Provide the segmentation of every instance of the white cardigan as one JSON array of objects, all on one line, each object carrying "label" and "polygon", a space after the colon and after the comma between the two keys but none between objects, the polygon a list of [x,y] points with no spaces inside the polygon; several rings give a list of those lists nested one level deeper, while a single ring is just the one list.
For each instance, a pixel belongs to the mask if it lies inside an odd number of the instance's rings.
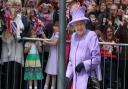
[{"label": "white cardigan", "polygon": [[[24,63],[23,48],[23,43],[22,42],[18,42],[18,40],[17,39],[13,39],[9,44],[10,45],[8,46],[6,42],[2,42],[2,49],[1,58],[0,62],[2,63],[10,61],[15,61],[22,64]],[[15,21],[17,26],[17,30],[21,29],[19,28],[24,28],[24,26],[21,20],[21,16],[22,15],[18,14],[14,21]],[[8,54],[9,49],[11,49],[11,53],[9,57]],[[7,47],[11,47],[9,48]]]}]

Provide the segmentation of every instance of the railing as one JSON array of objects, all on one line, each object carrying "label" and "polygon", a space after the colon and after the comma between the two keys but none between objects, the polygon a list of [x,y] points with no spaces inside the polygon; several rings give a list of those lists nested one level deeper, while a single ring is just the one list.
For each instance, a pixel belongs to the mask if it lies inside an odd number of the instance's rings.
[{"label": "railing", "polygon": [[[27,81],[23,81],[24,79],[23,75],[24,75],[23,71],[24,71],[22,67],[21,68],[20,72],[21,76],[22,79],[17,81],[22,81],[24,82],[20,82],[19,87],[20,85],[20,89],[29,89],[28,84],[28,82]],[[5,71],[4,70],[4,74],[2,69],[5,69],[1,67],[5,67],[5,66],[4,66],[0,64],[0,89],[6,89],[4,88],[6,87],[3,88],[2,85],[4,81],[4,83],[6,82],[2,79],[5,78]],[[6,88],[7,89],[13,89],[9,87],[9,83],[10,83],[8,80],[9,80],[8,75],[10,75],[9,72],[10,68],[8,67],[10,67],[8,63],[7,62],[7,66],[6,64],[7,68],[7,71],[6,69],[7,75],[6,73],[7,81],[6,79],[5,79],[7,84],[5,85],[7,85]],[[51,40],[49,39],[35,38],[24,37],[20,39],[23,40],[30,40],[28,41],[33,40],[38,41]],[[43,89],[43,82],[46,80],[42,80],[38,81],[38,82],[37,86],[38,84],[38,89]],[[14,80],[13,87],[15,89],[14,86],[16,83],[16,81]],[[14,70],[14,79],[15,79],[15,74],[17,74]],[[14,68],[15,71],[16,65],[15,63],[13,68]],[[41,57],[41,63],[43,63],[43,59]],[[42,69],[43,71],[43,67],[42,65]],[[1,35],[0,38],[2,37]],[[19,38],[18,40],[20,40]],[[18,50],[17,48],[16,50]]]},{"label": "railing", "polygon": [[[105,56],[107,55],[102,55],[101,62],[102,78],[103,79],[102,84],[102,88],[100,89],[127,89],[128,85],[127,86],[128,71],[127,66],[128,66],[127,62],[128,64],[128,44],[118,43],[109,43],[99,42],[100,45],[109,45],[114,47],[115,45],[117,48],[117,52],[115,53],[116,56],[114,57],[113,55],[115,54],[112,54],[108,57]],[[123,55],[123,59],[122,57],[121,55]]]},{"label": "railing", "polygon": [[[117,56],[116,60],[113,60],[112,54],[109,58],[105,57],[102,57],[101,62],[102,78],[102,84],[101,82],[102,88],[100,89],[126,89],[125,85],[126,87],[127,85],[126,78],[127,74],[126,76],[128,70],[127,67],[128,64],[126,63],[128,63],[126,57],[125,58],[123,61],[124,63],[124,67],[120,66],[120,63],[122,63],[122,59],[121,61],[120,56],[121,52],[118,51],[117,54]],[[106,42],[107,43],[102,42],[99,42],[99,45],[105,45],[118,46],[118,48],[121,47],[127,48],[128,46],[128,44],[118,43],[112,43]],[[26,40],[36,40],[40,41],[47,40],[51,40],[49,39],[33,38],[24,37],[21,39]],[[43,89],[44,82],[41,81],[40,83],[41,87],[37,89]],[[2,75],[0,75],[0,89],[3,89],[1,88],[1,84],[3,81],[1,79],[1,77]],[[0,68],[0,74],[3,74],[2,73],[1,66]],[[122,75],[120,75],[121,73],[119,72],[123,71]],[[128,54],[128,53],[124,52],[127,56]],[[113,81],[113,76],[115,76],[115,78]],[[28,87],[25,88],[28,89]],[[119,69],[124,69],[122,70]],[[121,67],[123,68],[120,68]],[[113,75],[114,74],[116,75]]]},{"label": "railing", "polygon": [[100,45],[109,45],[122,46],[128,46],[128,44],[122,43],[118,43],[106,42],[99,42]]}]

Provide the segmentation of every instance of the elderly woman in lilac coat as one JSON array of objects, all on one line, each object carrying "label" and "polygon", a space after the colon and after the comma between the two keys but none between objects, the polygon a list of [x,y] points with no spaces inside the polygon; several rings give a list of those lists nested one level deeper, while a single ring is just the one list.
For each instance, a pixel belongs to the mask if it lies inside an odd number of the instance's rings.
[{"label": "elderly woman in lilac coat", "polygon": [[[73,25],[76,32],[74,33],[73,34],[71,38],[71,45],[69,61],[67,68],[66,75],[66,85],[67,89],[68,89],[69,82],[73,77],[73,89],[87,89],[87,85],[88,79],[90,72],[91,71],[93,76],[99,77],[96,75],[101,71],[97,70],[99,69],[100,59],[100,49],[98,43],[98,39],[96,33],[87,29],[85,23],[89,20],[86,16],[85,18],[85,12],[83,8],[81,7],[75,9],[71,12],[72,20],[73,21],[69,22],[69,25]],[[90,70],[91,65],[92,63],[92,71]],[[92,58],[92,62],[91,61]]]}]

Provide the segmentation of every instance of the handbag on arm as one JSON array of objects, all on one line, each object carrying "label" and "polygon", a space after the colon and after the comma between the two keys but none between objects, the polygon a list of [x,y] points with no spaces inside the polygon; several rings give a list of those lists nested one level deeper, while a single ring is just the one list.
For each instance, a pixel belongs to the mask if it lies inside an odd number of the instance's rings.
[{"label": "handbag on arm", "polygon": [[91,63],[90,72],[89,79],[88,77],[87,89],[100,89],[100,83],[98,79],[94,76],[92,76],[92,60],[91,58]]}]

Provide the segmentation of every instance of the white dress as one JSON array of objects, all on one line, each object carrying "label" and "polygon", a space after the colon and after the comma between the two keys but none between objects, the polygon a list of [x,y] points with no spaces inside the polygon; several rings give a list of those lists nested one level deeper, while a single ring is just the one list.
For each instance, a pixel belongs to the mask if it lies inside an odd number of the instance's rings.
[{"label": "white dress", "polygon": [[[58,44],[55,46],[50,46],[49,55],[48,60],[45,71],[47,74],[56,75],[58,74]],[[59,38],[59,32],[55,32],[55,34],[54,32],[52,36],[51,39],[55,38]]]}]

